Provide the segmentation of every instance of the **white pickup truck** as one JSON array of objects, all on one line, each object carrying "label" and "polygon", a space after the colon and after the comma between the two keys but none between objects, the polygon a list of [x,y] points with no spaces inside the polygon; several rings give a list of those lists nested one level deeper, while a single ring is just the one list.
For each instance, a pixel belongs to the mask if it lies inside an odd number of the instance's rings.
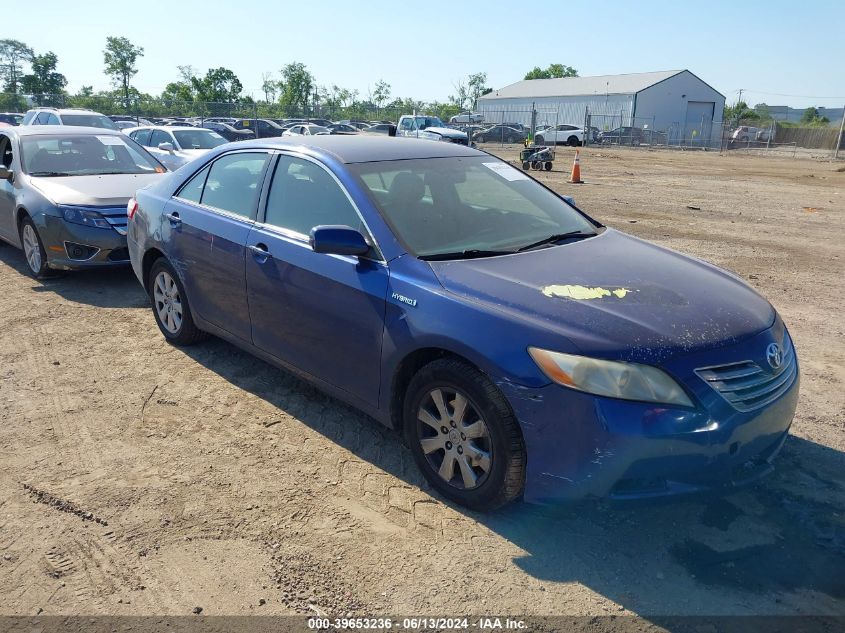
[{"label": "white pickup truck", "polygon": [[400,136],[451,142],[465,145],[469,144],[468,135],[462,131],[446,127],[439,117],[426,115],[402,115],[399,120],[396,135]]}]

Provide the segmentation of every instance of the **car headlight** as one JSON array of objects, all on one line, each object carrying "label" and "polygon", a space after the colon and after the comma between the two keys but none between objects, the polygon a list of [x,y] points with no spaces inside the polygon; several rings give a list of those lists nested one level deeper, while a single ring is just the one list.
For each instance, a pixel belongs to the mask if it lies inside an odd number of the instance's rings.
[{"label": "car headlight", "polygon": [[648,365],[624,362],[603,360],[529,347],[528,352],[546,376],[555,383],[578,390],[597,395],[630,400],[679,405],[689,407],[694,406],[687,394],[673,378],[658,368]]},{"label": "car headlight", "polygon": [[71,223],[92,227],[109,229],[112,227],[105,218],[99,213],[90,209],[71,207],[60,207],[62,214],[64,220]]}]

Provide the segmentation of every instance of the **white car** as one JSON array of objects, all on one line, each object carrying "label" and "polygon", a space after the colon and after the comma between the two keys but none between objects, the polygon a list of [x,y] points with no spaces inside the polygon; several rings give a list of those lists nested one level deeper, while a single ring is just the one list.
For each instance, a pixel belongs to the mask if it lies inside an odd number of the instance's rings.
[{"label": "white car", "polygon": [[567,144],[571,146],[578,146],[583,144],[584,136],[584,128],[569,124],[561,124],[550,128],[545,129],[535,134],[535,143],[538,145],[547,145]]},{"label": "white car", "polygon": [[282,136],[297,136],[326,135],[331,134],[331,130],[325,127],[313,124],[297,124],[289,127],[282,133]]},{"label": "white car", "polygon": [[481,113],[463,113],[461,114],[455,115],[450,118],[450,124],[475,123],[482,123],[484,120],[484,115]]},{"label": "white car", "polygon": [[178,127],[174,126],[145,126],[123,130],[127,135],[144,147],[170,170],[177,169],[186,163],[214,148],[227,142],[225,138],[216,132],[206,129],[187,126]]}]

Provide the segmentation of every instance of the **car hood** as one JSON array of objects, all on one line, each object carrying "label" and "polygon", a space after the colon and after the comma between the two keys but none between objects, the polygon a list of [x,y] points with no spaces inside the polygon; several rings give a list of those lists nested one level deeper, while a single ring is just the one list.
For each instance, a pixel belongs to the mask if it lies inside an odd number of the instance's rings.
[{"label": "car hood", "polygon": [[461,131],[448,128],[440,127],[428,127],[423,131],[432,133],[450,138],[454,138],[463,139],[467,138],[467,134]]},{"label": "car hood", "polygon": [[164,174],[121,174],[117,175],[99,175],[60,177],[30,177],[31,184],[51,201],[56,204],[87,206],[118,206],[125,205],[138,189],[142,188],[161,178]]},{"label": "car hood", "polygon": [[732,344],[771,326],[776,315],[769,302],[735,276],[712,265],[607,228],[600,236],[568,244],[518,254],[489,258],[429,263],[445,290],[528,321],[554,335],[561,335],[584,354],[644,362],[658,362],[679,354]]}]

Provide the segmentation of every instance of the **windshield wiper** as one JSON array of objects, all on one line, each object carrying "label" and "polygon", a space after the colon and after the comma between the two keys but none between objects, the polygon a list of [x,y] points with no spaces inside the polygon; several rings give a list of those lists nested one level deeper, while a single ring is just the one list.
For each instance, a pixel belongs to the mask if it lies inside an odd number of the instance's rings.
[{"label": "windshield wiper", "polygon": [[490,250],[471,249],[463,251],[442,253],[420,256],[419,259],[426,261],[434,261],[488,257],[502,255],[513,254],[517,251],[507,250]]},{"label": "windshield wiper", "polygon": [[572,232],[551,235],[543,239],[518,248],[516,252],[521,252],[567,239],[582,239],[594,236],[598,234],[594,232],[570,231]]},{"label": "windshield wiper", "polygon": [[68,177],[73,175],[65,172],[41,171],[39,172],[30,172],[28,176],[35,177]]}]

